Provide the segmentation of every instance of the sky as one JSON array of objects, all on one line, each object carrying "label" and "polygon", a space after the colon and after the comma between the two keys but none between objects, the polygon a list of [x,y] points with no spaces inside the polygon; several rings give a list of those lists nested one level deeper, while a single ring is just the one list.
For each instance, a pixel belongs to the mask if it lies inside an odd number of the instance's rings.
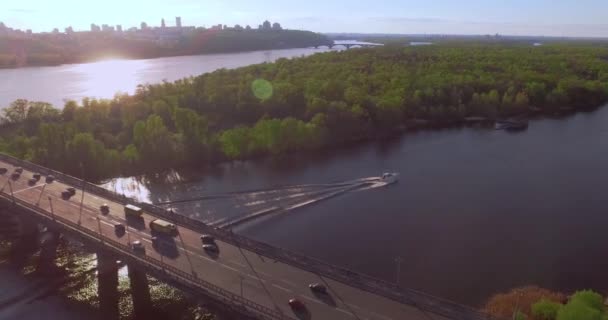
[{"label": "sky", "polygon": [[183,25],[208,26],[219,24],[232,25],[236,24],[256,26],[266,19],[278,22],[289,29],[302,29],[320,32],[417,34],[487,34],[608,37],[608,0],[358,0],[344,1],[322,0],[155,0],[99,0],[93,1],[71,0],[23,0],[19,1],[8,1],[0,7],[0,21],[13,28],[31,29],[35,32],[50,31],[56,27],[62,30],[70,25],[76,30],[89,30],[91,23],[116,25],[120,24],[125,28],[137,26],[143,21],[152,26],[158,26],[164,17],[168,25],[173,25],[177,15],[182,17]]}]

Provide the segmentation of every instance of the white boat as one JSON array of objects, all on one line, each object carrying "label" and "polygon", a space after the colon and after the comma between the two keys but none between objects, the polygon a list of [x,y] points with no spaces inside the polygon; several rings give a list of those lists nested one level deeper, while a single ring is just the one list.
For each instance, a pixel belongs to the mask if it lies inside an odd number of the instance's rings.
[{"label": "white boat", "polygon": [[399,179],[399,173],[384,173],[381,177],[381,181],[386,182],[384,183],[389,184],[396,183]]}]

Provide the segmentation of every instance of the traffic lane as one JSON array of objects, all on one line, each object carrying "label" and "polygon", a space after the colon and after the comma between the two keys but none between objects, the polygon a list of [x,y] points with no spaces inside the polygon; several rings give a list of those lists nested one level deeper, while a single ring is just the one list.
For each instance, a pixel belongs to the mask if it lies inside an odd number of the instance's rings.
[{"label": "traffic lane", "polygon": [[[356,314],[366,314],[369,318],[386,319],[391,318],[398,319],[402,317],[406,314],[414,315],[418,313],[418,317],[424,316],[418,309],[366,292],[343,283],[331,280],[327,282],[328,289],[334,292],[333,301],[325,297],[326,302],[330,303],[335,302],[338,307],[348,310]],[[290,288],[308,301],[322,301],[323,296],[318,296],[310,291],[307,284],[316,283],[324,283],[323,279],[316,274],[269,259],[260,257],[255,253],[243,250],[241,254],[247,256],[247,260],[254,269],[261,270],[259,273],[263,277],[269,277],[280,280],[283,286]],[[374,308],[374,310],[381,310],[381,312],[376,312],[360,306],[369,306],[367,305],[381,306],[381,308]],[[230,247],[226,247],[226,250],[230,250]],[[352,307],[357,305],[359,308]]]}]

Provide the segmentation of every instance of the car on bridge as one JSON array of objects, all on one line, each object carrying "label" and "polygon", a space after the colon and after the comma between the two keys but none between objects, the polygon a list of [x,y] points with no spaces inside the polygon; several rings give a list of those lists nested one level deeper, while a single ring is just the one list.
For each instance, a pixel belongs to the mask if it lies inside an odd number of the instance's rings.
[{"label": "car on bridge", "polygon": [[219,247],[215,244],[204,244],[202,247],[206,252],[214,254],[218,254],[219,252]]},{"label": "car on bridge", "polygon": [[201,235],[200,238],[202,243],[205,244],[215,244],[215,238],[213,236],[209,235]]},{"label": "car on bridge", "polygon": [[293,311],[299,313],[303,313],[307,312],[307,309],[303,302],[297,299],[293,298],[288,301],[288,303],[289,305]]},{"label": "car on bridge", "polygon": [[16,167],[14,171],[15,172],[20,174],[23,173],[23,168],[21,167]]},{"label": "car on bridge", "polygon": [[56,178],[52,175],[48,175],[45,180],[45,181],[47,184],[52,183],[55,179]]},{"label": "car on bridge", "polygon": [[120,223],[115,223],[114,226],[115,232],[118,236],[122,236],[123,235],[126,233],[126,229],[124,224]]},{"label": "car on bridge", "polygon": [[36,184],[38,181],[38,180],[34,178],[30,178],[28,181],[28,185],[32,186]]},{"label": "car on bridge", "polygon": [[11,179],[16,180],[18,180],[20,178],[21,174],[18,172],[13,172],[11,175]]},{"label": "car on bridge", "polygon": [[32,177],[37,181],[39,181],[41,178],[41,174],[39,173],[34,173]]},{"label": "car on bridge", "polygon": [[100,212],[105,215],[108,214],[109,214],[110,210],[109,204],[105,203],[100,206]]},{"label": "car on bridge", "polygon": [[327,294],[327,288],[323,285],[318,283],[314,283],[309,285],[310,290],[314,292],[312,293],[323,294]]},{"label": "car on bridge", "polygon": [[7,173],[8,171],[8,169],[4,167],[1,167],[0,170],[0,175],[3,175]]},{"label": "car on bridge", "polygon": [[137,240],[136,240],[131,242],[131,246],[134,252],[139,253],[145,253],[145,247],[144,245],[141,241]]}]

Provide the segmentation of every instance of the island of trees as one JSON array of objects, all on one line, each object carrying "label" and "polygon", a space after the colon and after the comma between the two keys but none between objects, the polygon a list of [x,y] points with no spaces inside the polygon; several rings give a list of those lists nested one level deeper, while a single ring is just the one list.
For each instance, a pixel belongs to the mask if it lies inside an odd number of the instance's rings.
[{"label": "island of trees", "polygon": [[80,164],[85,165],[87,178],[94,180],[120,175],[128,175],[186,166],[202,166],[221,161],[317,150],[382,136],[398,131],[422,120],[433,123],[455,123],[470,117],[498,118],[533,112],[551,114],[565,109],[579,110],[597,107],[608,101],[608,49],[604,47],[577,45],[558,45],[541,47],[462,44],[406,48],[391,47],[323,53],[307,57],[250,66],[233,70],[222,70],[174,82],[139,86],[134,95],[118,95],[112,100],[85,99],[81,102],[67,101],[62,110],[45,103],[19,100],[4,109],[0,134],[0,151],[75,175],[81,175]]},{"label": "island of trees", "polygon": [[549,290],[532,286],[527,287],[516,288],[507,293],[503,293],[495,295],[489,299],[483,311],[499,319],[530,320],[601,320],[608,319],[608,311],[604,302],[604,296],[590,290],[586,290],[578,291],[568,296],[559,292],[553,292]]},{"label": "island of trees", "polygon": [[2,32],[4,26],[0,22],[0,68],[9,68],[29,66],[55,65],[86,62],[110,58],[136,59],[211,53],[222,53],[277,49],[312,47],[334,43],[323,35],[307,31],[283,29],[279,23],[266,21],[257,27],[236,25],[232,27],[220,25],[209,28],[179,27],[163,27],[151,28],[142,23],[142,28],[118,32],[114,29],[89,32],[73,32],[69,27],[65,33],[59,33],[31,34],[20,32]]}]

